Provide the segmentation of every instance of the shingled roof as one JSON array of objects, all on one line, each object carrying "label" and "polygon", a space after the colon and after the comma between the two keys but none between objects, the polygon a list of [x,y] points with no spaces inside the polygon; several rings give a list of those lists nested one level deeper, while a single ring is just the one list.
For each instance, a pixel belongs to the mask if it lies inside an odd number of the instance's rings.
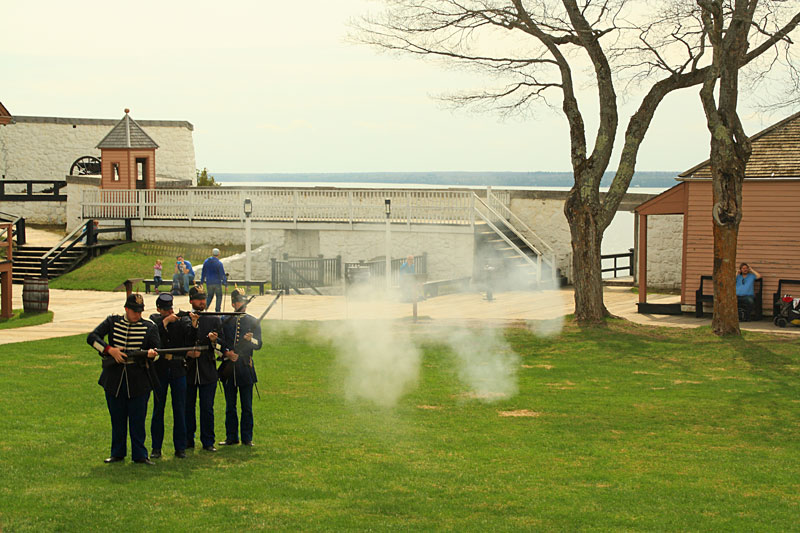
[{"label": "shingled roof", "polygon": [[[789,117],[765,129],[751,137],[752,147],[752,153],[745,170],[745,178],[795,178],[800,177],[800,112]],[[711,165],[709,159],[698,165],[680,174],[680,178],[711,178]]]},{"label": "shingled roof", "polygon": [[96,147],[102,149],[146,149],[159,148],[158,144],[128,115],[129,110],[126,109],[125,115],[117,124],[100,142]]},{"label": "shingled roof", "polygon": [[2,102],[0,102],[0,124],[6,124],[10,123],[12,117],[11,116],[7,109],[3,106]]}]

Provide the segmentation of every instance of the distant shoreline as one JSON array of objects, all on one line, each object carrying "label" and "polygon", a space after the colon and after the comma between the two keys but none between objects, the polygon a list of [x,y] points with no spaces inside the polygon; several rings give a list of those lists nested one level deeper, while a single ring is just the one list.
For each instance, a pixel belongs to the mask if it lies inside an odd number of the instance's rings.
[{"label": "distant shoreline", "polygon": [[[531,188],[535,189],[548,188],[569,189],[573,184],[573,176],[571,172],[402,172],[314,173],[226,173],[209,171],[215,180],[224,185],[249,185],[257,183],[282,186],[334,185],[348,187],[367,186],[371,188],[389,185],[402,185],[416,188],[445,187],[488,187]],[[674,186],[678,172],[664,171],[644,171],[635,173],[629,189],[653,188],[662,190]],[[601,184],[602,188],[609,186],[613,177],[613,172],[607,172]]]}]

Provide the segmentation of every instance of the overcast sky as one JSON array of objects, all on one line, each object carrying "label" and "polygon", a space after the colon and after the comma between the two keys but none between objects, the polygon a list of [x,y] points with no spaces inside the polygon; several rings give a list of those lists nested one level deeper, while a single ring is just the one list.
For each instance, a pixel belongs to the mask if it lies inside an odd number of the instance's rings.
[{"label": "overcast sky", "polygon": [[[537,108],[535,116],[501,120],[494,114],[451,109],[434,98],[448,91],[487,85],[475,75],[449,70],[436,63],[379,53],[375,49],[346,42],[349,20],[381,7],[377,0],[310,0],[300,3],[271,0],[214,2],[140,0],[136,2],[5,0],[0,38],[0,100],[12,114],[117,119],[128,106],[134,119],[187,120],[193,124],[197,167],[223,172],[570,171],[567,129],[562,115],[547,108]],[[708,134],[695,88],[669,97],[657,114],[639,157],[639,170],[684,170],[708,158]],[[750,112],[744,116],[748,133],[754,133],[792,112],[766,116]],[[633,101],[622,112],[631,113]]]}]

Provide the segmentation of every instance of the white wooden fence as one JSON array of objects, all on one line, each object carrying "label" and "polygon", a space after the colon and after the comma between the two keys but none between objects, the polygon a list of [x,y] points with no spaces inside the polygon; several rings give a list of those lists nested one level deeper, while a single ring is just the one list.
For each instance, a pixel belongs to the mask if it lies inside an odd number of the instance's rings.
[{"label": "white wooden fence", "polygon": [[[474,223],[474,193],[469,191],[393,190],[297,190],[233,189],[217,188],[213,189],[139,190],[84,190],[82,198],[82,218],[87,219],[190,220],[236,221],[245,219],[243,208],[245,198],[250,198],[253,206],[252,221],[307,223],[320,222],[361,223],[385,223],[385,198],[391,199],[391,223],[470,225]],[[508,203],[508,194],[502,199]]]}]

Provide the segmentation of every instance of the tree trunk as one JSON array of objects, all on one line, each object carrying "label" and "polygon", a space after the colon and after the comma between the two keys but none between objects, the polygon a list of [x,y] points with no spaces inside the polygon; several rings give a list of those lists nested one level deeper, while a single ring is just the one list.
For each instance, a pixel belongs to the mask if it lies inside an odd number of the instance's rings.
[{"label": "tree trunk", "polygon": [[605,318],[608,314],[603,302],[603,292],[601,266],[601,244],[603,230],[599,228],[594,212],[586,202],[581,201],[577,193],[573,188],[565,204],[565,214],[570,226],[573,255],[573,275],[575,310],[576,319],[579,325],[599,325],[605,323]]},{"label": "tree trunk", "polygon": [[[738,234],[742,213],[741,209],[742,191],[746,162],[741,155],[736,153],[734,141],[730,135],[724,134],[712,139],[711,153],[713,185],[713,206],[712,211],[714,246],[713,250],[714,258],[714,297],[712,327],[713,332],[718,335],[739,335],[738,305],[735,287]],[[718,131],[726,130],[720,127]]]},{"label": "tree trunk", "polygon": [[740,335],[738,316],[738,305],[735,288],[737,268],[736,261],[736,255],[738,235],[738,222],[735,226],[729,225],[722,226],[714,223],[714,294],[712,328],[713,332],[718,335]]},{"label": "tree trunk", "polygon": [[738,305],[735,287],[737,268],[737,250],[739,226],[742,218],[742,191],[746,164],[749,157],[749,142],[745,137],[743,149],[737,151],[737,143],[728,127],[717,127],[712,137],[711,150],[713,202],[712,213],[714,242],[713,246],[714,262],[713,268],[714,284],[714,297],[712,327],[713,332],[718,335],[739,335]]}]

